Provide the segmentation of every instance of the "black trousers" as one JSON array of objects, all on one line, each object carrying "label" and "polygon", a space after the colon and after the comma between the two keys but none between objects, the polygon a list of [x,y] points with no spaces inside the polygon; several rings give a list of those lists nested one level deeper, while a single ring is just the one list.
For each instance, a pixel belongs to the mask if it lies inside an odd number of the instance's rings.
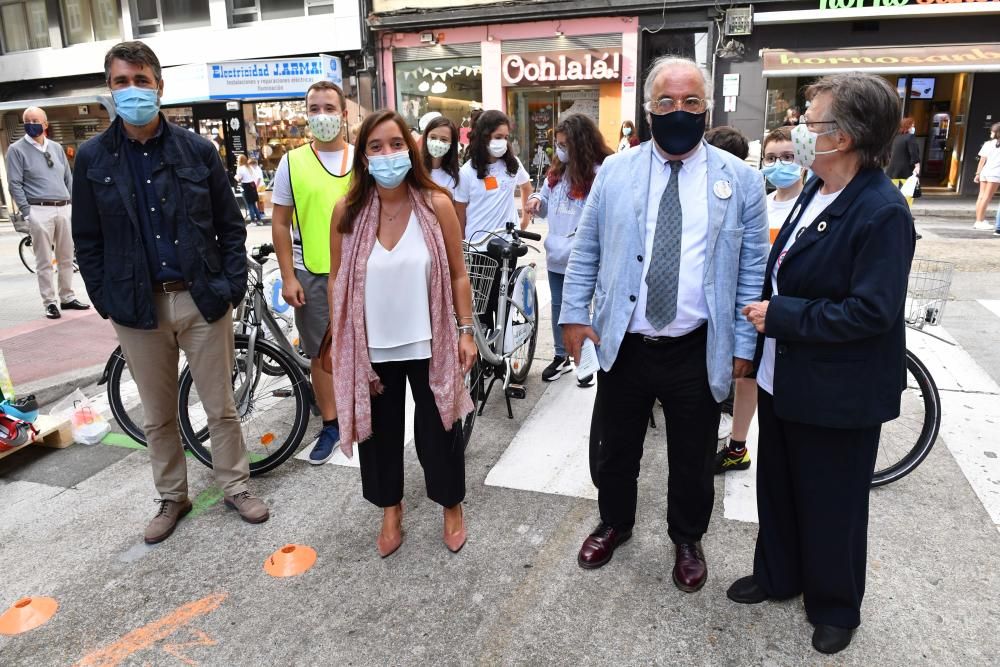
[{"label": "black trousers", "polygon": [[373,437],[358,446],[364,498],[382,508],[401,503],[404,491],[404,470],[405,388],[408,379],[414,401],[414,437],[417,455],[423,469],[428,497],[444,507],[451,507],[463,501],[465,493],[464,447],[458,422],[449,430],[445,430],[429,384],[429,359],[372,364],[384,387],[384,392],[371,399]]},{"label": "black trousers", "polygon": [[626,334],[613,367],[607,372],[598,372],[597,402],[602,434],[602,445],[598,459],[599,507],[602,521],[620,530],[630,529],[635,522],[638,477],[650,412],[657,397],[663,405],[668,455],[668,533],[674,543],[687,543],[699,541],[708,528],[714,501],[714,458],[720,414],[719,406],[710,391],[706,363],[707,328],[703,326],[694,332],[654,346],[643,342],[642,335]]},{"label": "black trousers", "polygon": [[860,608],[865,588],[869,491],[877,453],[881,426],[858,429],[835,429],[785,421],[774,415],[772,396],[763,390],[758,390],[759,444],[756,461],[759,528],[754,561],[754,581],[770,595],[781,598],[803,594],[805,609],[811,623],[853,628],[860,624]]}]

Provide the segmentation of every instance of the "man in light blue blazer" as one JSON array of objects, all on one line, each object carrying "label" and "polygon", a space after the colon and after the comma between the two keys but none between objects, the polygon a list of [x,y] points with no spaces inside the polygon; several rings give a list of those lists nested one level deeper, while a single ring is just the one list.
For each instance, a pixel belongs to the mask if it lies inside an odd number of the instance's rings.
[{"label": "man in light blue blazer", "polygon": [[596,178],[581,219],[565,277],[561,318],[567,351],[578,360],[584,339],[597,344],[600,367],[595,413],[602,442],[597,463],[601,525],[584,541],[577,559],[581,568],[599,568],[610,560],[616,547],[631,538],[636,513],[637,483],[648,418],[656,398],[663,404],[668,448],[668,533],[675,546],[674,583],[686,593],[701,589],[708,575],[700,540],[709,526],[714,499],[714,458],[720,413],[718,403],[728,395],[732,379],[751,373],[756,334],[740,310],[760,296],[768,250],[768,238],[764,183],[758,171],[704,142],[705,120],[711,104],[708,77],[693,61],[664,56],[653,63],[645,84],[646,110],[654,138],[635,149],[610,156]]}]

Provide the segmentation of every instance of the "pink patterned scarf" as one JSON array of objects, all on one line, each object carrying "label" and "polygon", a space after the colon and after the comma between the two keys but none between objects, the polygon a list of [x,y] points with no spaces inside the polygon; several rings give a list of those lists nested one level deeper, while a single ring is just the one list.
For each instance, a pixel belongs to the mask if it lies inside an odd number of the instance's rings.
[{"label": "pink patterned scarf", "polygon": [[[368,260],[375,244],[380,212],[380,200],[374,192],[354,223],[353,231],[342,238],[340,268],[333,286],[332,333],[332,363],[335,395],[341,434],[340,448],[349,458],[353,456],[353,444],[362,442],[372,436],[371,413],[371,396],[382,392],[381,383],[371,364],[365,327],[365,284]],[[458,359],[458,336],[455,324],[450,272],[441,228],[424,194],[410,187],[409,197],[431,258],[429,295],[432,335],[429,381],[444,428],[450,430],[455,422],[473,409],[471,398],[464,388],[463,376]]]}]

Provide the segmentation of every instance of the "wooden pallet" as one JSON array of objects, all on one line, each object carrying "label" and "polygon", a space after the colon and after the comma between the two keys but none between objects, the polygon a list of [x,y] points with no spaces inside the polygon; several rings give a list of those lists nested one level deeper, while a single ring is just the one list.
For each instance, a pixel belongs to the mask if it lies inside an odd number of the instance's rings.
[{"label": "wooden pallet", "polygon": [[33,426],[39,431],[33,442],[11,449],[0,451],[0,459],[33,444],[53,448],[66,448],[74,443],[71,424],[67,418],[58,418],[47,415],[39,415]]}]

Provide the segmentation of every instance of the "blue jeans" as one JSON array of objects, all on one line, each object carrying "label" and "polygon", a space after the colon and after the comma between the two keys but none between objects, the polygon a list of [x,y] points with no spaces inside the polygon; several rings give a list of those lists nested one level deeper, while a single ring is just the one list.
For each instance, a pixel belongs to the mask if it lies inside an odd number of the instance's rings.
[{"label": "blue jeans", "polygon": [[565,357],[566,353],[563,343],[562,336],[562,328],[558,323],[560,317],[562,296],[564,280],[564,274],[548,271],[548,278],[551,296],[551,311],[552,325],[555,353],[556,356]]},{"label": "blue jeans", "polygon": [[1000,233],[1000,208],[998,208],[995,227],[995,231],[999,233]]},{"label": "blue jeans", "polygon": [[256,190],[257,189],[249,190],[245,188],[242,193],[251,221],[261,221],[261,213],[258,207],[258,198]]}]

